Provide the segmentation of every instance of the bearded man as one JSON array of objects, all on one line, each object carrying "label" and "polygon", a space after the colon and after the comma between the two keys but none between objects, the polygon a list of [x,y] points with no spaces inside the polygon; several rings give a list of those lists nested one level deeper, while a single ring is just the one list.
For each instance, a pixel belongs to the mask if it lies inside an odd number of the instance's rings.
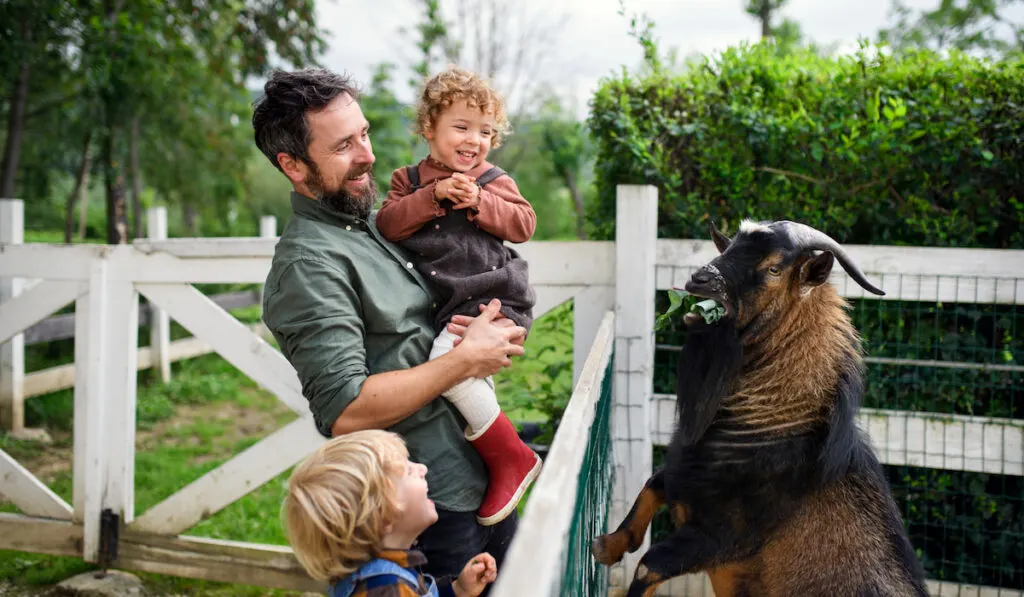
[{"label": "bearded man", "polygon": [[274,71],[256,103],[252,120],[256,145],[290,181],[293,214],[277,244],[264,292],[263,318],[289,362],[296,368],[319,433],[328,437],[363,429],[389,429],[404,436],[412,460],[426,465],[429,493],[440,519],[420,536],[417,546],[427,558],[425,570],[440,581],[457,576],[468,559],[481,552],[490,552],[500,564],[517,525],[515,514],[495,526],[480,526],[475,517],[487,485],[487,469],[463,434],[465,420],[439,396],[456,383],[471,377],[485,378],[510,364],[509,356],[522,355],[525,330],[499,315],[500,304],[495,300],[475,318],[459,317],[449,329],[463,338],[451,353],[428,361],[433,338],[434,292],[400,248],[387,241],[377,230],[373,208],[379,196],[372,172],[374,160],[368,123],[359,107],[357,90],[348,78],[319,68],[291,72]]}]

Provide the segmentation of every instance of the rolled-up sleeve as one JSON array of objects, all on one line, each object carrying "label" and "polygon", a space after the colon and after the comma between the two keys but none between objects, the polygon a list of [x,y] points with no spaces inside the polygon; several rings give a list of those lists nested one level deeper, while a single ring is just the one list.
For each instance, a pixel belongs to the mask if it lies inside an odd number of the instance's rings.
[{"label": "rolled-up sleeve", "polygon": [[309,402],[317,428],[323,436],[330,437],[332,424],[359,394],[368,375],[365,342],[365,330],[361,315],[360,299],[347,275],[337,267],[316,259],[304,258],[295,261],[282,270],[276,280],[265,288],[264,320],[277,341],[284,355],[296,370],[302,385],[302,392]]}]

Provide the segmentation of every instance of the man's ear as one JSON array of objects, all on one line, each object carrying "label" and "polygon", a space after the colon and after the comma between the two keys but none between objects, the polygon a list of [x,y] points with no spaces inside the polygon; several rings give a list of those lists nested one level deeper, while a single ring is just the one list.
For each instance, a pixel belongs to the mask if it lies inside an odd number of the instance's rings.
[{"label": "man's ear", "polygon": [[800,282],[801,286],[807,288],[819,286],[827,282],[829,278],[834,262],[834,256],[832,252],[828,251],[823,251],[822,253],[805,262],[800,269]]},{"label": "man's ear", "polygon": [[284,152],[279,152],[276,157],[281,168],[285,175],[295,184],[299,184],[304,182],[308,173],[308,168],[304,162]]}]

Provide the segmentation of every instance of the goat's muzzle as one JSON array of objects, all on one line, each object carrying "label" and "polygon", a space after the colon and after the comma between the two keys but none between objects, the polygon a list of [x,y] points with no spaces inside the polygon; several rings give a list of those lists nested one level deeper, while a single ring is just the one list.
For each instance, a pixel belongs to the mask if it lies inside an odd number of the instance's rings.
[{"label": "goat's muzzle", "polygon": [[[713,299],[720,303],[726,310],[726,317],[731,316],[734,311],[728,300],[728,295],[724,278],[718,268],[711,263],[694,272],[682,289],[694,296],[706,299]],[[687,313],[684,317],[684,323],[688,326],[703,320],[701,316],[694,313]]]}]

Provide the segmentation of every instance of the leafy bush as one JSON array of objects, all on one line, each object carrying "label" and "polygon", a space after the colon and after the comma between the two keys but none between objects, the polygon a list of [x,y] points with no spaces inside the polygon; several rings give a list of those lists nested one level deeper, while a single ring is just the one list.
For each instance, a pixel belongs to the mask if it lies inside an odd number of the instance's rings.
[{"label": "leafy bush", "polygon": [[707,238],[707,219],[734,230],[741,218],[797,220],[824,230],[842,243],[1024,248],[1024,170],[1024,60],[991,63],[955,53],[945,58],[923,51],[892,58],[865,48],[851,57],[828,58],[805,52],[780,57],[768,46],[734,48],[676,75],[658,69],[638,77],[625,73],[604,81],[592,100],[591,130],[598,146],[597,169],[598,200],[591,205],[590,222],[597,237],[614,237],[615,184],[648,183],[660,187],[659,231],[662,237]]},{"label": "leafy bush", "polygon": [[494,376],[498,396],[503,409],[515,420],[528,420],[541,423],[541,435],[532,441],[541,444],[550,444],[572,393],[573,357],[573,301],[568,301],[536,319],[525,344],[527,358],[515,359],[512,366]]}]

